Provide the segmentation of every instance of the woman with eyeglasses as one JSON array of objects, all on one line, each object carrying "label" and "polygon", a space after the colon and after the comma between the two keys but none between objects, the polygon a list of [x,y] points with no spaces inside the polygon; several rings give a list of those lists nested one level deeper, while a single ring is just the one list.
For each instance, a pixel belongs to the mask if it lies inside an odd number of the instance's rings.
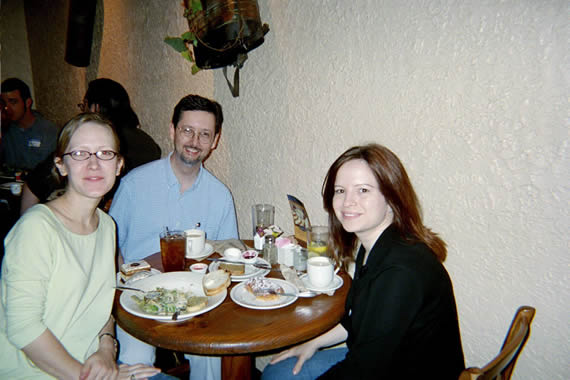
[{"label": "woman with eyeglasses", "polygon": [[156,374],[161,370],[143,365],[116,366],[117,347],[111,313],[115,291],[115,225],[112,218],[98,208],[101,198],[112,188],[123,165],[123,159],[119,154],[119,140],[110,122],[98,115],[89,113],[76,116],[67,123],[60,133],[54,159],[55,167],[54,174],[66,181],[66,192],[60,197],[47,203],[33,206],[10,231],[5,241],[6,252],[2,265],[0,315],[0,378],[13,379],[41,379],[45,378],[74,379],[135,379],[146,378]]}]

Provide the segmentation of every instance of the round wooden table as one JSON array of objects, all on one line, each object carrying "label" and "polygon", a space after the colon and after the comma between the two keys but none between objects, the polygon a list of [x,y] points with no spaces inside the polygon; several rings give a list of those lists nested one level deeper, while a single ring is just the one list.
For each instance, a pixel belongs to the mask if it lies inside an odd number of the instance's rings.
[{"label": "round wooden table", "polygon": [[[187,320],[175,323],[166,323],[135,316],[124,310],[118,301],[120,292],[115,299],[114,314],[118,324],[127,332],[141,340],[158,347],[187,353],[222,356],[222,379],[251,379],[253,353],[267,352],[284,348],[310,339],[323,333],[336,325],[344,314],[344,305],[351,281],[347,273],[340,273],[345,284],[331,296],[322,294],[312,298],[300,298],[292,304],[282,308],[270,310],[260,310],[244,308],[231,300],[229,293],[235,282],[230,286],[226,299],[215,309]],[[160,253],[145,258],[154,268],[162,270]],[[268,277],[281,277],[280,271],[272,271]],[[186,268],[196,261],[186,260]],[[216,252],[212,257],[219,256]]]}]

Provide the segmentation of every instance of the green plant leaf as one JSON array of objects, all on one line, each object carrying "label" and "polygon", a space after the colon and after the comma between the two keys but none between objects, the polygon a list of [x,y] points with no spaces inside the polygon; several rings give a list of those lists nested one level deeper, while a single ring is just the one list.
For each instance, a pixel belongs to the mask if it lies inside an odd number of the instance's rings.
[{"label": "green plant leaf", "polygon": [[183,39],[178,37],[166,37],[164,40],[165,44],[166,43],[177,51],[182,53],[183,52],[188,50],[185,43]]},{"label": "green plant leaf", "polygon": [[197,12],[203,10],[202,5],[200,0],[192,0],[191,5],[192,12]]},{"label": "green plant leaf", "polygon": [[185,52],[181,52],[182,57],[191,62],[195,62],[194,61],[193,57],[188,50],[183,51]]},{"label": "green plant leaf", "polygon": [[191,69],[192,75],[194,75],[200,71],[201,69],[195,64],[193,64]]},{"label": "green plant leaf", "polygon": [[189,31],[184,33],[181,36],[182,39],[186,41],[191,41],[195,39],[195,37],[193,33]]}]

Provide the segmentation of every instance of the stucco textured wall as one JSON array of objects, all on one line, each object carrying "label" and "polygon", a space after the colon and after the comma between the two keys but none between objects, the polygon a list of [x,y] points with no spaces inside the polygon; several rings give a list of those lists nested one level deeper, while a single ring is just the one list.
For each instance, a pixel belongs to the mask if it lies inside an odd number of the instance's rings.
[{"label": "stucco textured wall", "polygon": [[[423,205],[426,224],[441,234],[450,246],[446,266],[454,282],[467,365],[482,365],[496,354],[516,308],[524,303],[537,308],[532,334],[515,370],[514,379],[566,379],[570,362],[569,289],[569,136],[569,2],[562,0],[382,0],[341,1],[259,0],[262,20],[272,28],[262,46],[251,52],[241,75],[241,95],[232,99],[220,69],[190,75],[190,65],[161,41],[167,35],[178,35],[187,29],[178,1],[100,0],[94,59],[89,69],[63,70],[57,64],[34,71],[34,82],[46,75],[62,75],[61,83],[76,83],[80,87],[95,77],[112,77],[126,86],[144,128],[169,152],[167,129],[173,107],[182,96],[192,92],[216,98],[223,106],[226,120],[220,145],[206,164],[234,193],[241,237],[250,239],[252,203],[269,202],[277,207],[276,223],[290,233],[293,228],[286,193],[294,194],[304,201],[314,224],[326,223],[320,196],[322,180],[331,162],[350,146],[372,141],[386,145],[402,158]],[[59,50],[60,41],[46,41],[40,56]],[[78,101],[62,91],[57,101],[72,105]],[[64,8],[66,1],[61,0],[52,3]]]}]

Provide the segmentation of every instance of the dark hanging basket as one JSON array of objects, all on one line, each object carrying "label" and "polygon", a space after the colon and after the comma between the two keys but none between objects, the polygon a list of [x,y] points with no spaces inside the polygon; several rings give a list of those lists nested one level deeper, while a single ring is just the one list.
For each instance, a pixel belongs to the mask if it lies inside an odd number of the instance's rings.
[{"label": "dark hanging basket", "polygon": [[[197,37],[198,43],[194,48],[194,54],[196,65],[202,69],[213,69],[232,65],[238,68],[242,67],[248,52],[260,46],[264,41],[264,36],[269,30],[269,25],[261,23],[258,4],[256,0],[201,0],[203,10],[193,14],[188,18],[189,28]],[[189,0],[185,0],[185,6],[189,10]]]}]

